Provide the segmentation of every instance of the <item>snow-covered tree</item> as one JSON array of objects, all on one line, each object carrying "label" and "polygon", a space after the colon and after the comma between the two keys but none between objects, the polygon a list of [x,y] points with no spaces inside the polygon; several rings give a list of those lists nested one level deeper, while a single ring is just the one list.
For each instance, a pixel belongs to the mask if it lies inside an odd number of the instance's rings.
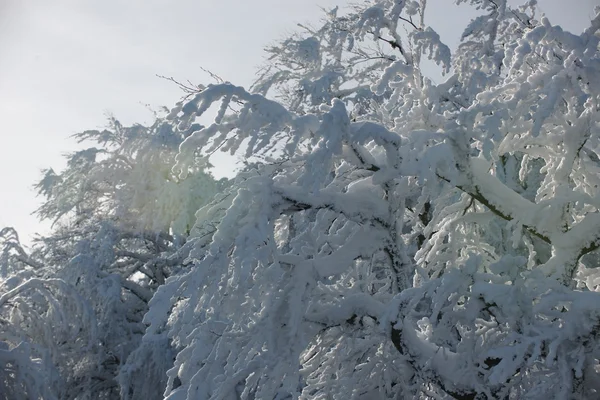
[{"label": "snow-covered tree", "polygon": [[[8,228],[0,232],[3,248],[0,267],[0,321],[3,327],[0,338],[6,345],[2,384],[15,389],[0,393],[8,399],[30,398],[57,399],[117,399],[122,390],[129,391],[124,380],[122,385],[118,374],[132,375],[120,369],[130,355],[144,352],[146,342],[141,339],[146,327],[141,322],[154,291],[183,266],[184,246],[198,208],[209,201],[225,182],[218,182],[200,168],[186,179],[179,179],[171,171],[178,146],[186,136],[186,132],[173,129],[173,122],[160,118],[151,126],[124,127],[117,120],[111,119],[109,128],[103,131],[87,131],[75,136],[82,142],[94,142],[95,146],[69,155],[66,169],[59,174],[47,169],[37,188],[46,200],[37,212],[42,218],[54,220],[55,227],[50,234],[37,239],[30,254],[21,245],[15,230]],[[174,355],[166,338],[161,341],[161,353],[153,357],[154,364],[142,365],[137,372],[149,380],[146,386],[153,394],[162,392],[166,384],[166,371],[172,364]]]},{"label": "snow-covered tree", "polygon": [[[480,14],[465,27],[460,46],[452,51],[428,24],[426,0],[369,0],[344,11],[330,10],[320,28],[304,26],[301,32],[268,49],[269,61],[250,91],[226,82],[200,87],[150,128],[113,126],[106,132],[85,132],[81,137],[107,142],[103,148],[76,153],[60,176],[49,171],[39,187],[49,200],[40,210],[43,217],[59,218],[58,228],[30,255],[21,248],[13,231],[4,231],[3,282],[0,291],[0,321],[12,334],[1,336],[4,371],[23,370],[17,383],[43,398],[41,378],[73,397],[188,400],[229,399],[588,399],[600,396],[600,259],[600,10],[580,34],[569,33],[536,14],[536,0],[515,8],[505,0],[456,0],[473,6]],[[219,150],[244,156],[248,166],[225,186],[206,175],[209,156]],[[64,349],[40,332],[42,321],[58,321],[61,315],[70,317],[58,337],[76,334]],[[434,84],[426,58],[438,65],[446,80]],[[92,350],[88,369],[74,365],[86,345]],[[95,387],[74,384],[104,376]],[[2,372],[5,387],[18,375]]]},{"label": "snow-covered tree", "polygon": [[[168,399],[407,398],[505,399],[592,398],[599,395],[599,309],[597,249],[600,245],[598,186],[599,169],[600,15],[578,36],[535,16],[535,0],[515,9],[505,1],[469,0],[481,13],[465,28],[461,45],[452,52],[427,23],[426,1],[373,0],[345,12],[331,11],[321,29],[309,28],[270,50],[270,62],[251,92],[229,84],[207,86],[181,108],[178,117],[190,124],[221,102],[213,124],[190,135],[180,147],[175,168],[183,179],[197,161],[198,152],[221,148],[258,160],[253,168],[238,175],[233,185],[213,203],[202,208],[188,242],[192,249],[187,260],[194,266],[169,279],[154,296],[144,320],[148,337],[167,332],[178,352],[165,395]],[[425,56],[439,64],[448,78],[435,85],[422,68]]]}]

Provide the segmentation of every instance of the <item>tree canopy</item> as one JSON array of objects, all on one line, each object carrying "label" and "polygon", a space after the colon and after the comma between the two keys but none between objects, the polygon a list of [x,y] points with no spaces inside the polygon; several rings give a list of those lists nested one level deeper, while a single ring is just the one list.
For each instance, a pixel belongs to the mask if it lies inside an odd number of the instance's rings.
[{"label": "tree canopy", "polygon": [[[267,49],[269,60],[249,90],[226,82],[187,88],[187,96],[150,126],[123,127],[114,119],[106,131],[86,131],[77,137],[96,146],[70,155],[64,172],[47,171],[37,187],[46,200],[38,213],[55,221],[55,228],[27,251],[12,228],[3,229],[0,270],[0,392],[6,398],[211,400],[216,399],[588,399],[600,396],[600,258],[600,9],[581,34],[569,33],[538,14],[535,0],[514,8],[505,0],[456,0],[473,6],[479,14],[465,27],[459,47],[451,50],[428,24],[426,0],[371,0],[348,8],[329,10],[319,27],[302,26],[302,31]],[[244,157],[247,165],[231,179],[216,181],[208,158],[218,150]],[[428,60],[433,61],[444,75],[442,84],[426,73]]]}]

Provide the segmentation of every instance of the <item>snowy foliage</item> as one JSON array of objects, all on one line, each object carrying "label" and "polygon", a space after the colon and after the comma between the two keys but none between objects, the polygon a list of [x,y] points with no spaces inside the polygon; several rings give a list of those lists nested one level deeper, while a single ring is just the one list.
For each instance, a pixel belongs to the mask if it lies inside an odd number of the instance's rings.
[{"label": "snowy foliage", "polygon": [[[537,16],[535,0],[515,9],[505,0],[457,0],[474,6],[481,13],[465,28],[460,46],[452,52],[427,22],[426,1],[371,0],[344,13],[332,9],[320,28],[304,27],[304,31],[267,50],[271,59],[250,91],[227,83],[204,86],[150,128],[137,127],[82,134],[111,145],[74,154],[64,174],[47,173],[39,189],[50,199],[40,211],[44,217],[70,218],[29,257],[12,231],[4,231],[2,298],[34,307],[5,322],[15,337],[0,337],[9,347],[10,368],[28,371],[19,382],[32,392],[42,389],[34,374],[66,380],[62,387],[73,392],[73,379],[83,368],[70,368],[68,359],[90,345],[96,374],[105,373],[115,392],[71,393],[71,398],[120,396],[125,399],[207,400],[212,399],[586,399],[600,397],[600,258],[600,9],[582,34],[569,33]],[[217,149],[244,156],[250,163],[228,185],[219,185],[205,173],[210,155]],[[66,312],[72,318],[59,334],[69,336],[71,325],[82,330],[62,353],[22,318],[56,319]],[[447,79],[438,85],[423,72],[424,56],[437,63]],[[19,349],[17,337],[40,348],[34,356]],[[217,109],[210,126],[202,126],[210,110]],[[0,317],[12,313],[0,299]],[[105,366],[109,354],[114,356],[112,370]]]},{"label": "snowy foliage", "polygon": [[[6,228],[0,232],[2,251],[0,259],[0,340],[4,345],[1,387],[12,388],[0,391],[2,399],[115,399],[123,391],[131,391],[138,398],[149,397],[131,387],[131,378],[142,376],[154,378],[144,387],[152,396],[163,391],[166,384],[166,371],[172,364],[174,357],[167,339],[151,342],[142,338],[145,328],[142,319],[148,308],[148,302],[156,290],[168,277],[181,269],[186,253],[183,247],[195,219],[194,212],[210,200],[225,183],[216,181],[199,167],[186,179],[179,179],[171,171],[179,145],[188,133],[177,130],[170,121],[160,118],[151,126],[124,127],[112,118],[108,129],[103,131],[87,131],[76,136],[80,141],[93,142],[96,146],[69,155],[66,169],[59,174],[47,169],[37,188],[46,200],[37,212],[41,217],[53,220],[55,228],[51,234],[37,239],[30,254],[23,248],[14,229]],[[132,363],[150,355],[154,362],[139,364],[135,373],[121,368],[131,355]]]}]

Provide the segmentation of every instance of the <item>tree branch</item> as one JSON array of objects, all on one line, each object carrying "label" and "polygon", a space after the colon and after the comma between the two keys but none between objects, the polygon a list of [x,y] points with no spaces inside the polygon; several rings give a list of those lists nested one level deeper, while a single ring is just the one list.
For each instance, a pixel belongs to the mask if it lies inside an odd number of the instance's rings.
[{"label": "tree branch", "polygon": [[[439,173],[435,173],[439,178],[449,183],[470,196],[484,205],[494,214],[507,221],[511,221],[515,218],[511,215],[502,211],[498,206],[490,202],[481,192],[481,188],[476,184],[474,184],[472,189],[467,188],[464,186],[455,184],[449,179]],[[540,232],[534,227],[523,224],[523,227],[529,232],[543,241],[551,245],[552,244],[550,238]]]}]

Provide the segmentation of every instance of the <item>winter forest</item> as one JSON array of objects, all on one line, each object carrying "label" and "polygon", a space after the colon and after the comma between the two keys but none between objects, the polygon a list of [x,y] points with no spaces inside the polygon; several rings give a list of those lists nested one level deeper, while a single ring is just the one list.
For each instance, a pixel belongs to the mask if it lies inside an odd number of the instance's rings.
[{"label": "winter forest", "polygon": [[[582,32],[568,33],[541,14],[534,0],[515,6],[507,0],[454,0],[478,13],[463,30],[460,45],[451,49],[429,25],[426,0],[369,0],[359,4],[324,11],[322,20],[296,27],[296,33],[266,49],[268,59],[251,87],[245,88],[218,79],[202,84],[181,84],[183,100],[156,116],[154,124],[125,126],[113,117],[105,130],[88,130],[77,135],[82,150],[70,154],[64,171],[45,170],[36,188],[44,200],[36,215],[53,223],[52,230],[25,247],[12,227],[0,230],[0,400],[122,400],[451,399],[600,399],[600,6]],[[245,160],[232,178],[214,179],[213,155],[222,152]],[[443,79],[428,77],[426,64],[443,71]]]}]

